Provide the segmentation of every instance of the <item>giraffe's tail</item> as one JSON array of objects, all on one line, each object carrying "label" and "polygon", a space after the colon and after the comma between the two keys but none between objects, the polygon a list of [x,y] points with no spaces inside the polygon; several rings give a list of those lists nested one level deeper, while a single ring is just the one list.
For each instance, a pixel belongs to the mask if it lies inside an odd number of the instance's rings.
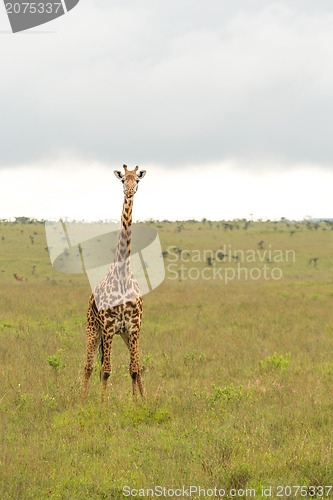
[{"label": "giraffe's tail", "polygon": [[[100,336],[99,354],[100,356],[101,368],[102,370],[102,367],[104,359],[104,350],[103,341],[103,337],[101,329],[99,330]],[[101,378],[101,369],[100,371],[100,380]]]}]

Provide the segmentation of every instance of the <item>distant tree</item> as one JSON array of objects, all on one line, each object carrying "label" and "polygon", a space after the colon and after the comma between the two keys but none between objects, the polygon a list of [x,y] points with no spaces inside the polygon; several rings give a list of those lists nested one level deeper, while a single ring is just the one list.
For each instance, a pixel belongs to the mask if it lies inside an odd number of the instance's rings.
[{"label": "distant tree", "polygon": [[222,252],[223,251],[218,251],[217,253],[216,251],[216,256],[217,260],[221,261],[224,260],[224,259],[227,255]]},{"label": "distant tree", "polygon": [[28,217],[16,217],[15,219],[15,223],[26,224],[30,223],[32,222],[30,218]]},{"label": "distant tree", "polygon": [[324,221],[331,230],[333,230],[333,221],[331,220],[326,220]]},{"label": "distant tree", "polygon": [[229,230],[233,230],[234,227],[232,223],[228,222],[229,223],[225,222],[224,221],[223,226],[223,227],[226,232],[229,228]]}]

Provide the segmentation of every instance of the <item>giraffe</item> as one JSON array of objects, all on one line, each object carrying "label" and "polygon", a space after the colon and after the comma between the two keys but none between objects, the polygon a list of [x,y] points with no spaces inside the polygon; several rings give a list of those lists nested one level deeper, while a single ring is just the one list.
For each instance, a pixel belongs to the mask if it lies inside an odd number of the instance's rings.
[{"label": "giraffe", "polygon": [[115,176],[123,183],[124,200],[121,218],[121,226],[114,259],[106,275],[94,289],[90,297],[87,315],[87,361],[85,367],[85,377],[82,395],[82,401],[84,401],[90,376],[93,370],[93,364],[94,356],[99,345],[102,352],[101,378],[102,384],[101,403],[103,403],[108,379],[111,372],[110,354],[112,341],[115,334],[120,334],[129,350],[130,356],[130,362],[129,369],[132,381],[133,398],[136,402],[136,392],[138,384],[142,398],[146,399],[141,376],[139,361],[139,336],[142,318],[143,306],[143,301],[138,283],[134,277],[130,265],[130,250],[132,217],[133,198],[138,188],[138,183],[146,174],[145,170],[137,172],[139,167],[137,165],[133,171],[128,170],[126,165],[123,166],[125,173],[114,171]]}]

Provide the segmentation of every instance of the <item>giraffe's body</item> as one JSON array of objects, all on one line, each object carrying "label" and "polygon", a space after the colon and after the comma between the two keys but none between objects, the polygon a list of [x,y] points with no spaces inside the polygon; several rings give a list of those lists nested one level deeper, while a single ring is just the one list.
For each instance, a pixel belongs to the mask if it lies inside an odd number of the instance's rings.
[{"label": "giraffe's body", "polygon": [[144,391],[141,377],[139,361],[139,337],[143,308],[143,302],[138,283],[134,277],[130,265],[130,248],[132,215],[133,197],[137,189],[138,182],[145,174],[145,170],[136,174],[137,168],[129,172],[124,164],[125,176],[116,170],[115,175],[123,181],[125,195],[121,220],[121,228],[116,249],[114,261],[111,265],[107,274],[94,289],[90,297],[87,315],[87,362],[85,368],[85,379],[82,397],[84,399],[86,392],[89,378],[92,372],[94,356],[99,345],[102,347],[102,366],[101,370],[102,386],[102,402],[111,370],[110,354],[112,341],[115,334],[120,334],[130,352],[130,373],[132,380],[133,397],[136,397],[136,386],[138,385],[142,397],[144,397]]}]

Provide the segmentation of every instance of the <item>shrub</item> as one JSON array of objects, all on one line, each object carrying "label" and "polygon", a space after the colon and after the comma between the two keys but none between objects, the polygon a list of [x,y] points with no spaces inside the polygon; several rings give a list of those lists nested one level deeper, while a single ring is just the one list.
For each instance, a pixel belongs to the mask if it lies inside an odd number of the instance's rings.
[{"label": "shrub", "polygon": [[278,368],[282,371],[285,371],[289,366],[291,361],[290,358],[291,357],[290,353],[287,353],[284,358],[283,355],[278,355],[275,351],[273,355],[274,356],[269,356],[263,361],[259,361],[259,365],[260,369],[265,371]]}]

